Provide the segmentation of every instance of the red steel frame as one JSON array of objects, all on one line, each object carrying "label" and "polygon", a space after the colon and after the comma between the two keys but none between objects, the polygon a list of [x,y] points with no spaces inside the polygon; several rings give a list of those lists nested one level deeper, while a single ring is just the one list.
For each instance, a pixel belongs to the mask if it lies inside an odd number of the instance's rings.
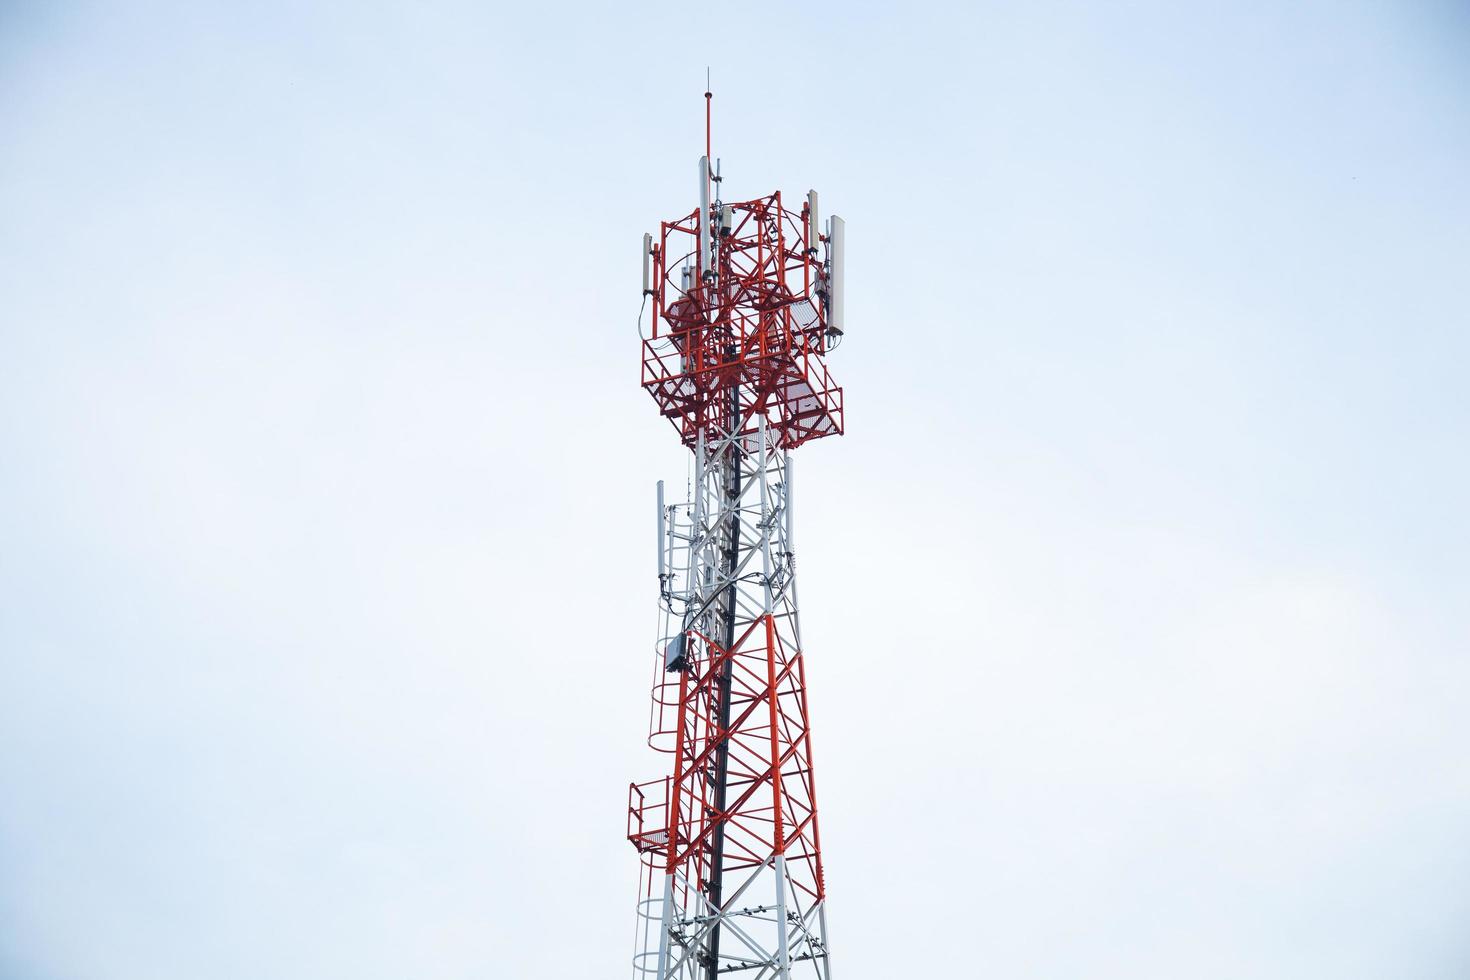
[{"label": "red steel frame", "polygon": [[[783,207],[780,191],[765,197],[724,206],[732,212],[731,233],[720,236],[717,269],[707,270],[699,249],[699,210],[661,225],[653,256],[653,335],[643,342],[642,384],[679,431],[685,445],[693,448],[699,429],[726,431],[730,420],[729,391],[740,392],[739,415],[749,433],[759,415],[768,414],[780,446],[793,448],[811,439],[843,432],[843,392],[826,369],[827,333],[816,290],[821,274],[806,206],[798,214]],[[699,282],[686,292],[673,278],[685,264],[693,268]]]},{"label": "red steel frame", "polygon": [[[660,854],[665,872],[683,871],[689,885],[706,880],[709,839],[717,824],[725,822],[726,848],[724,870],[728,873],[762,866],[774,853],[786,857],[792,884],[816,903],[825,896],[805,675],[800,653],[778,635],[776,614],[767,614],[750,623],[728,651],[709,637],[693,632],[700,653],[680,675],[673,776],[630,786],[627,838],[642,852]],[[730,748],[729,785],[740,789],[721,814],[712,808],[707,773],[711,758],[722,742]],[[726,730],[720,731],[715,680],[730,664],[732,703],[739,709]]]}]

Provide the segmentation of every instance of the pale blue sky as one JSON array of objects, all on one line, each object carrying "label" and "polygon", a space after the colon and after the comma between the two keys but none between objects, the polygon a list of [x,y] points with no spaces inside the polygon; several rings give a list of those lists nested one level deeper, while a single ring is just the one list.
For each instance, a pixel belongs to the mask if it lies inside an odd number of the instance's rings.
[{"label": "pale blue sky", "polygon": [[802,589],[837,971],[846,979],[960,975],[1002,978],[1456,978],[1470,972],[1470,519],[1466,366],[1470,361],[1470,14],[1461,3],[595,6],[448,4],[4,4],[0,23],[0,976],[22,980],[625,977],[637,864],[622,835],[626,782],[662,773],[642,742],[655,587],[648,528],[654,480],[679,478],[685,459],[637,383],[638,241],[659,220],[692,208],[705,64],[714,70],[717,146],[732,197],[815,188],[850,227],[849,337],[831,367],[846,386],[849,436],[803,448]]}]

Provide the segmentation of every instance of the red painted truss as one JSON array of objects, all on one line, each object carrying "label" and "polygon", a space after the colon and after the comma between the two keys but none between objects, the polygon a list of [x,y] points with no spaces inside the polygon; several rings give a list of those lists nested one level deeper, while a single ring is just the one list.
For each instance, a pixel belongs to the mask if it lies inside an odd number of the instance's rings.
[{"label": "red painted truss", "polygon": [[735,417],[751,432],[758,416],[767,415],[776,445],[787,448],[843,431],[843,391],[832,379],[823,361],[830,342],[821,300],[823,270],[816,256],[817,235],[805,206],[799,214],[783,208],[780,192],[755,200],[723,205],[710,222],[715,231],[712,259],[699,253],[699,209],[678,220],[663,223],[652,256],[653,333],[643,344],[642,384],[690,448],[700,433],[726,432]]},{"label": "red painted truss", "polygon": [[[657,683],[655,723],[650,743],[674,755],[673,776],[629,787],[628,836],[653,871],[679,874],[680,888],[686,892],[707,880],[717,829],[723,834],[723,872],[739,882],[742,870],[758,869],[776,853],[785,856],[787,873],[801,905],[822,901],[825,892],[818,825],[805,677],[801,654],[787,628],[786,614],[764,614],[745,625],[730,650],[692,629],[688,635],[689,663],[687,671],[662,675]],[[728,752],[727,797],[723,809],[716,808],[712,775],[717,752]],[[731,713],[727,728],[719,725],[720,682],[729,676]],[[673,896],[682,908],[695,905],[688,894]],[[646,876],[649,887],[658,887],[662,874]]]}]

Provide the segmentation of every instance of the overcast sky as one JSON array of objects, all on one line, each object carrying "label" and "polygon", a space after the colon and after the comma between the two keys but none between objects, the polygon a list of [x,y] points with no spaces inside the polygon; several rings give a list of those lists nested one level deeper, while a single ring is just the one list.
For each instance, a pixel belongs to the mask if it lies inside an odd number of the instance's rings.
[{"label": "overcast sky", "polygon": [[643,742],[654,625],[653,482],[683,475],[686,456],[636,381],[640,235],[694,205],[705,65],[714,71],[715,143],[731,198],[814,188],[849,223],[848,339],[830,365],[846,388],[849,435],[804,446],[799,567],[838,977],[1445,980],[1470,974],[1470,394],[1470,12],[1458,3],[634,4],[0,4],[0,976],[22,980],[260,980],[626,977],[632,941],[637,861],[623,837],[626,784],[664,773]]}]

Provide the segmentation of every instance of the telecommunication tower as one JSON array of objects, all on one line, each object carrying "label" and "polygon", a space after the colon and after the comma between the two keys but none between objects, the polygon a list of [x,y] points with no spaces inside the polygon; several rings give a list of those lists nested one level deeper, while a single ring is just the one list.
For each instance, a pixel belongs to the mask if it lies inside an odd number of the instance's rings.
[{"label": "telecommunication tower", "polygon": [[759,980],[797,976],[831,980],[825,884],[795,576],[793,451],[810,440],[843,433],[843,392],[827,372],[826,357],[843,338],[844,222],[835,214],[822,223],[815,190],[793,208],[778,193],[743,201],[727,200],[718,162],[710,163],[710,93],[706,91],[706,153],[698,162],[698,208],[644,236],[643,291],[652,316],[646,331],[641,313],[642,385],[693,455],[689,500],[671,503],[658,483],[657,556],[660,628],[655,648],[649,745],[671,757],[668,776],[630,786],[627,834],[642,860],[633,976],[661,980],[713,980],[728,973]]}]

